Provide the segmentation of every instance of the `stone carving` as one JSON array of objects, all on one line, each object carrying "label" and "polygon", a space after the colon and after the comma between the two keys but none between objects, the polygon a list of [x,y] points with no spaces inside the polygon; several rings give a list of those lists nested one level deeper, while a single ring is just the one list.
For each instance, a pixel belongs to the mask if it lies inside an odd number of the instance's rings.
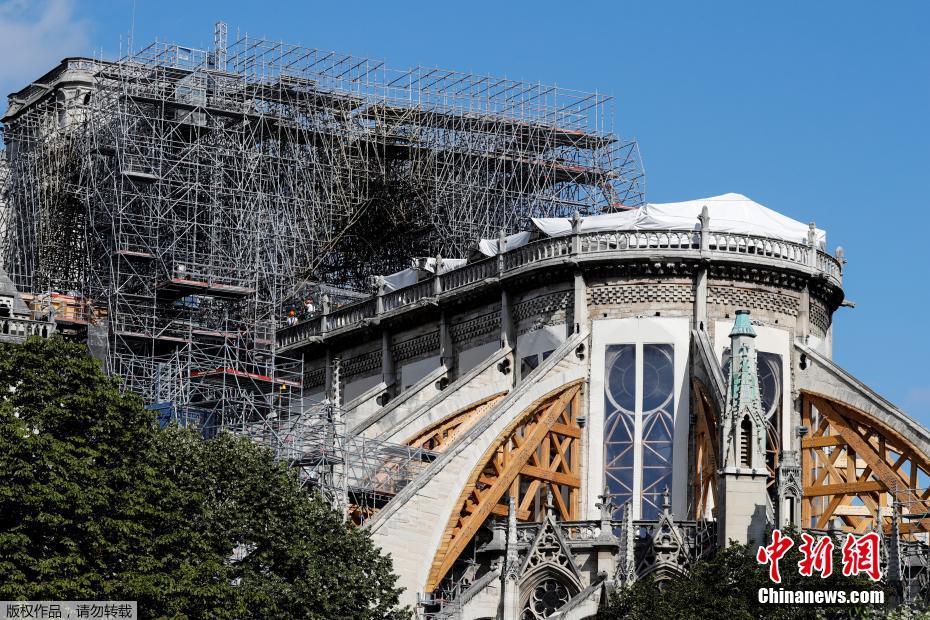
[{"label": "stone carving", "polygon": [[691,304],[694,300],[693,286],[684,284],[666,283],[644,283],[635,284],[621,284],[592,287],[589,292],[591,305],[622,305],[636,303],[672,303]]},{"label": "stone carving", "polygon": [[810,323],[820,331],[822,335],[825,335],[829,328],[831,323],[831,319],[830,314],[824,304],[818,300],[811,298],[810,303]]},{"label": "stone carving", "polygon": [[323,385],[325,382],[326,372],[326,368],[319,368],[317,369],[307,371],[304,376],[304,387],[307,388]]},{"label": "stone carving", "polygon": [[393,347],[393,358],[395,362],[399,362],[416,357],[426,355],[432,352],[438,352],[439,348],[439,332],[436,331],[395,343]]},{"label": "stone carving", "polygon": [[514,306],[514,320],[517,324],[524,323],[529,319],[533,320],[528,324],[524,324],[518,331],[519,335],[540,329],[545,326],[564,323],[571,303],[571,291],[562,291],[536,297],[522,302]]},{"label": "stone carving", "polygon": [[663,494],[663,511],[652,533],[650,540],[650,547],[644,559],[643,575],[650,575],[658,581],[675,578],[687,574],[688,560],[688,548],[681,530],[675,523],[670,510],[670,500],[667,486]]},{"label": "stone carving", "polygon": [[381,362],[381,354],[380,350],[376,350],[357,355],[351,358],[347,358],[342,361],[343,379],[354,376],[365,374],[371,374],[380,370]]},{"label": "stone carving", "polygon": [[559,528],[554,521],[554,516],[547,515],[533,542],[520,570],[521,577],[544,566],[553,567],[560,567],[580,581],[580,576],[567,543],[564,539]]},{"label": "stone carving", "polygon": [[799,292],[803,289],[805,282],[804,278],[793,273],[759,265],[740,265],[720,263],[711,263],[709,267],[709,277],[716,283],[721,280],[726,282],[741,281],[767,285],[794,290]]},{"label": "stone carving", "polygon": [[[789,511],[787,515],[783,514],[779,515],[779,522],[783,525],[787,524],[798,525],[798,523],[791,521],[797,521],[799,516],[799,504],[802,496],[801,466],[799,452],[791,450],[784,450],[781,455],[777,473],[777,492],[778,504],[782,509]],[[789,505],[794,505],[794,518],[790,518],[791,512]]]},{"label": "stone carving", "polygon": [[491,332],[498,332],[500,329],[500,310],[452,324],[450,328],[450,333],[454,342],[465,342],[474,339]]},{"label": "stone carving", "polygon": [[521,620],[539,620],[547,618],[564,606],[571,598],[581,590],[582,578],[569,546],[562,533],[560,526],[556,522],[552,502],[551,489],[547,493],[546,514],[519,570],[523,603],[521,615]]},{"label": "stone carving", "polygon": [[708,286],[708,303],[718,305],[737,307],[743,308],[748,307],[796,317],[799,311],[799,302],[798,298],[783,294],[774,292],[741,288],[730,286]]},{"label": "stone carving", "polygon": [[635,535],[633,523],[632,508],[632,502],[628,501],[624,506],[622,513],[622,521],[620,537],[620,544],[616,580],[619,584],[626,585],[633,583],[636,579],[637,574],[635,562]]},{"label": "stone carving", "polygon": [[567,604],[571,597],[568,587],[558,579],[550,577],[543,580],[534,587],[521,615],[521,620],[543,620],[549,617]]}]

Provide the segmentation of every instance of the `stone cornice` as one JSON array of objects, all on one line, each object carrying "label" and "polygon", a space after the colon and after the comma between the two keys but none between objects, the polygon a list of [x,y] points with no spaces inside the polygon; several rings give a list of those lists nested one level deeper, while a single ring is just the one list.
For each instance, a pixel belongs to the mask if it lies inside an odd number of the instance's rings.
[{"label": "stone cornice", "polygon": [[705,267],[712,279],[745,281],[798,290],[808,285],[814,295],[825,300],[832,311],[842,302],[841,262],[811,246],[744,235],[708,233],[706,240],[699,231],[620,231],[609,233],[589,233],[543,239],[500,255],[472,263],[399,290],[377,295],[293,326],[279,330],[277,337],[279,349],[283,351],[325,341],[339,340],[373,327],[382,328],[408,322],[415,316],[429,314],[485,296],[501,289],[519,289],[534,281],[551,283],[569,279],[575,271],[633,277],[666,278],[689,278]]}]

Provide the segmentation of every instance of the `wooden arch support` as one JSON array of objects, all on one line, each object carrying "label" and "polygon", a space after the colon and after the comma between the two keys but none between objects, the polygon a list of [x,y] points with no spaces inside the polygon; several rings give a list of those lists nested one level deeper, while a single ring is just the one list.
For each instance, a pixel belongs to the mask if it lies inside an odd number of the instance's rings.
[{"label": "wooden arch support", "polygon": [[693,453],[693,465],[695,474],[692,479],[691,497],[694,513],[692,518],[699,520],[710,517],[706,513],[716,505],[716,482],[718,466],[717,458],[718,450],[718,429],[717,424],[718,414],[714,403],[701,381],[692,377],[692,389],[695,417],[693,433],[694,448]]},{"label": "wooden arch support", "polygon": [[508,516],[508,505],[500,501],[507,495],[514,497],[518,519],[541,521],[545,508],[539,498],[545,498],[547,486],[551,490],[556,510],[563,520],[576,520],[581,482],[579,472],[581,429],[576,420],[580,410],[582,380],[565,385],[537,400],[500,434],[486,451],[470,474],[467,482],[459,497],[452,515],[444,531],[427,580],[426,591],[433,591],[471,541],[477,531],[491,515]]},{"label": "wooden arch support", "polygon": [[425,429],[406,442],[409,446],[422,448],[436,452],[442,452],[459,436],[470,428],[508,392],[502,391],[479,400],[443,418]]},{"label": "wooden arch support", "polygon": [[[833,519],[841,519],[844,530],[862,532],[869,528],[879,513],[884,530],[889,528],[893,501],[901,502],[903,513],[922,514],[930,513],[930,489],[920,489],[930,476],[930,461],[927,454],[883,422],[849,405],[805,390],[802,394],[802,424],[811,430],[801,441],[802,487],[802,527],[828,528]],[[930,519],[905,520],[899,527],[902,533],[930,531]]]}]

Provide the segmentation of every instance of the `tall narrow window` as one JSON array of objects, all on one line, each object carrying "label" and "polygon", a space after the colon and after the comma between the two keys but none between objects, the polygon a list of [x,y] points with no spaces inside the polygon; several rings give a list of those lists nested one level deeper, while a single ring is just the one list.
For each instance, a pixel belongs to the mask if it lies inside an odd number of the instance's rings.
[{"label": "tall narrow window", "polygon": [[766,421],[766,453],[765,458],[770,477],[768,486],[774,503],[777,496],[776,472],[779,464],[781,440],[782,380],[782,357],[777,354],[759,351],[758,356],[758,366],[761,401]]},{"label": "tall narrow window", "polygon": [[643,447],[642,468],[642,519],[656,519],[662,510],[662,494],[667,486],[671,491],[674,418],[674,365],[673,346],[666,344],[645,344],[643,350],[642,443]]},{"label": "tall narrow window", "polygon": [[604,429],[606,485],[618,509],[633,497],[634,487],[634,452],[636,396],[636,347],[632,343],[621,345],[608,345],[606,349],[605,394],[605,425]]},{"label": "tall narrow window", "polygon": [[742,467],[753,467],[751,456],[752,452],[752,424],[750,421],[749,417],[744,417],[741,426],[740,453],[740,462]]},{"label": "tall narrow window", "polygon": [[671,491],[675,404],[674,383],[674,346],[667,344],[644,344],[638,360],[637,344],[608,345],[606,350],[605,411],[605,475],[608,488],[616,505],[621,506],[631,498],[638,507],[637,518],[654,519],[662,512],[662,494],[667,486]]}]

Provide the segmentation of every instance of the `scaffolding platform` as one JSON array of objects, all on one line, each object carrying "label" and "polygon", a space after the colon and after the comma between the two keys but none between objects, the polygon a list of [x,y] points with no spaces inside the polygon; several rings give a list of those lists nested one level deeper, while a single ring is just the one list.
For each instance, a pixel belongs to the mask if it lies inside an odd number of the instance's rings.
[{"label": "scaffolding platform", "polygon": [[119,249],[114,252],[116,256],[121,256],[125,257],[145,259],[150,259],[154,258],[154,254],[150,252],[130,250]]},{"label": "scaffolding platform", "polygon": [[192,371],[190,375],[192,380],[201,380],[207,382],[212,382],[219,385],[226,385],[232,380],[241,385],[244,381],[250,382],[261,391],[272,391],[277,388],[290,388],[299,389],[303,382],[278,378],[263,374],[241,370],[231,367],[219,367],[211,369]]},{"label": "scaffolding platform", "polygon": [[203,295],[215,297],[228,297],[233,298],[250,296],[255,293],[254,289],[246,287],[220,283],[182,278],[172,278],[157,284],[158,290],[169,295],[173,295],[179,298],[191,295]]},{"label": "scaffolding platform", "polygon": [[191,342],[191,338],[182,336],[163,333],[151,333],[123,330],[114,330],[113,334],[121,338],[131,340],[152,340],[165,342],[186,344]]}]

